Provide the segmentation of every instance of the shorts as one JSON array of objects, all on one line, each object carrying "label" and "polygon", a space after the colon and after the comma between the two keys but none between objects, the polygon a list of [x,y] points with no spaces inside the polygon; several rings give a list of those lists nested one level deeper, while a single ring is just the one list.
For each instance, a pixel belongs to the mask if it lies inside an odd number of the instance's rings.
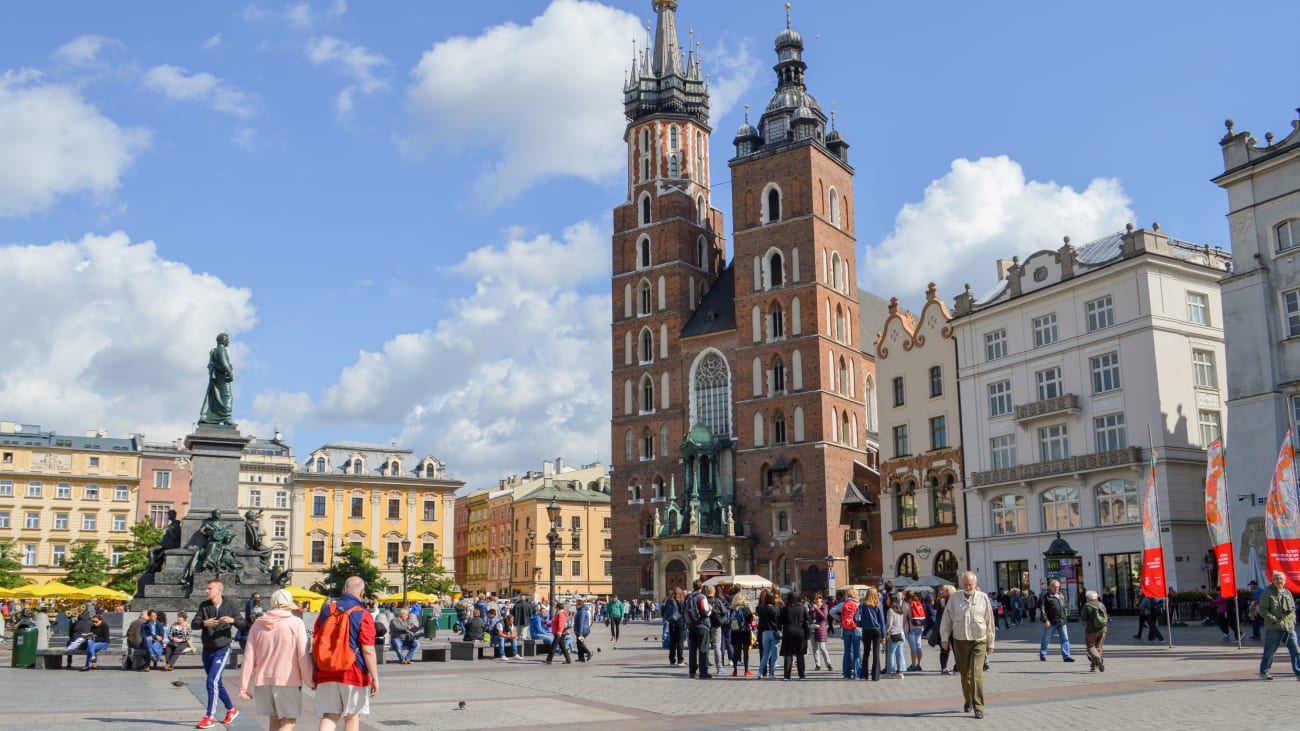
[{"label": "shorts", "polygon": [[349,716],[369,713],[369,687],[358,687],[335,682],[321,683],[316,689],[315,706],[316,713],[320,715],[331,714],[340,714],[344,716]]},{"label": "shorts", "polygon": [[296,719],[301,717],[302,703],[302,697],[301,688],[297,686],[255,686],[253,690],[253,696],[256,706],[257,714],[261,716],[271,716],[283,719]]}]

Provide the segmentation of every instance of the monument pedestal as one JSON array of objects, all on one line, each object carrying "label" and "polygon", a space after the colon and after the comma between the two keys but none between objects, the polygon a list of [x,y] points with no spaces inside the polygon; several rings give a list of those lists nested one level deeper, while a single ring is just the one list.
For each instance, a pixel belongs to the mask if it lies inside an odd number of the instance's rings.
[{"label": "monument pedestal", "polygon": [[[236,427],[200,424],[194,433],[186,436],[185,445],[192,455],[192,473],[190,511],[181,521],[180,547],[165,551],[162,564],[156,571],[143,573],[139,578],[133,608],[166,611],[173,617],[178,610],[193,613],[204,599],[206,583],[216,578],[225,584],[224,596],[242,603],[255,592],[263,596],[263,606],[268,609],[270,594],[281,587],[262,564],[267,552],[248,546],[249,532],[246,517],[238,511],[238,488],[241,454],[251,438],[242,436]],[[203,532],[221,524],[229,536],[221,544],[240,566],[237,570],[232,562],[221,570],[203,566],[204,550],[211,537]]]}]

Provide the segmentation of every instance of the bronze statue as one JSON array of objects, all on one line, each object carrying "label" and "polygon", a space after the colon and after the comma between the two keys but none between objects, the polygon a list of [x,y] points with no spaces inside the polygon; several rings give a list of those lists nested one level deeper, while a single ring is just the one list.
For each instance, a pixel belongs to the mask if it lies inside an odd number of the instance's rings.
[{"label": "bronze statue", "polygon": [[271,552],[271,547],[264,545],[265,532],[260,526],[260,519],[263,511],[259,509],[251,509],[245,513],[245,536],[246,548],[257,553],[260,567],[264,571],[269,571],[269,559]]},{"label": "bronze statue", "polygon": [[210,517],[203,522],[198,533],[204,537],[205,543],[200,552],[196,557],[199,569],[218,573],[227,572],[235,572],[237,584],[239,580],[239,573],[243,568],[242,564],[235,555],[232,546],[235,536],[234,529],[221,518],[221,511],[214,509]]},{"label": "bronze statue", "polygon": [[165,558],[166,551],[180,547],[181,529],[181,524],[177,517],[177,511],[169,510],[167,514],[168,522],[161,537],[160,543],[151,548],[149,552],[150,558],[145,573],[156,572],[161,568]]},{"label": "bronze statue", "polygon": [[229,336],[225,333],[220,333],[216,339],[217,345],[211,350],[208,367],[209,381],[199,420],[199,424],[209,424],[233,426],[232,413],[233,401],[231,385],[234,379],[233,370],[227,350],[229,343]]},{"label": "bronze statue", "polygon": [[274,567],[271,571],[271,583],[278,585],[282,588],[288,586],[292,579],[293,569]]}]

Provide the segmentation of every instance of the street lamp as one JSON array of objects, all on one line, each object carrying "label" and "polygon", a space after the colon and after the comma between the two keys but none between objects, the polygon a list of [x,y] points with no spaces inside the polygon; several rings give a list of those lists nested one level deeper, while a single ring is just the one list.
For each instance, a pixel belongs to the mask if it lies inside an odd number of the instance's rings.
[{"label": "street lamp", "polygon": [[555,585],[556,575],[555,570],[556,556],[561,540],[558,530],[561,508],[557,501],[554,497],[546,509],[547,516],[551,526],[547,536],[549,546],[550,560],[549,602],[554,606],[555,600]]},{"label": "street lamp", "polygon": [[402,604],[403,608],[409,606],[407,602],[408,584],[409,571],[413,562],[410,553],[412,543],[409,537],[404,537],[401,542],[401,546],[404,554],[402,561],[402,583],[403,591]]}]

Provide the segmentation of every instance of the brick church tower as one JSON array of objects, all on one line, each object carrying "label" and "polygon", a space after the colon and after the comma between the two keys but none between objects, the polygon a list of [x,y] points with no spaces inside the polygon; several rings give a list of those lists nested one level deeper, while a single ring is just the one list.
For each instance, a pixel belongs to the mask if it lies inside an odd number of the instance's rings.
[{"label": "brick church tower", "polygon": [[788,588],[812,592],[829,588],[828,571],[839,568],[842,585],[880,565],[878,556],[868,556],[872,494],[878,483],[874,453],[868,444],[867,402],[875,365],[861,343],[851,200],[853,175],[844,140],[806,89],[802,37],[788,25],[775,39],[777,88],[755,128],[746,121],[737,134],[731,167],[735,257],[727,267],[721,214],[709,204],[708,96],[697,58],[679,51],[675,20],[676,0],[655,0],[658,19],[653,48],[639,58],[624,90],[628,125],[628,200],[613,211],[613,381],[612,450],[613,586],[618,595],[661,595],[698,577],[754,573]]},{"label": "brick church tower", "polygon": [[715,283],[725,260],[721,212],[710,205],[708,93],[697,56],[680,51],[676,23],[677,0],[654,0],[657,23],[653,45],[635,59],[624,90],[628,155],[628,201],[614,209],[613,260],[613,372],[612,468],[618,475],[611,499],[626,508],[613,510],[614,588],[623,596],[641,587],[638,556],[656,505],[665,501],[676,464],[676,448],[686,435],[685,389],[679,336],[699,301]]}]

